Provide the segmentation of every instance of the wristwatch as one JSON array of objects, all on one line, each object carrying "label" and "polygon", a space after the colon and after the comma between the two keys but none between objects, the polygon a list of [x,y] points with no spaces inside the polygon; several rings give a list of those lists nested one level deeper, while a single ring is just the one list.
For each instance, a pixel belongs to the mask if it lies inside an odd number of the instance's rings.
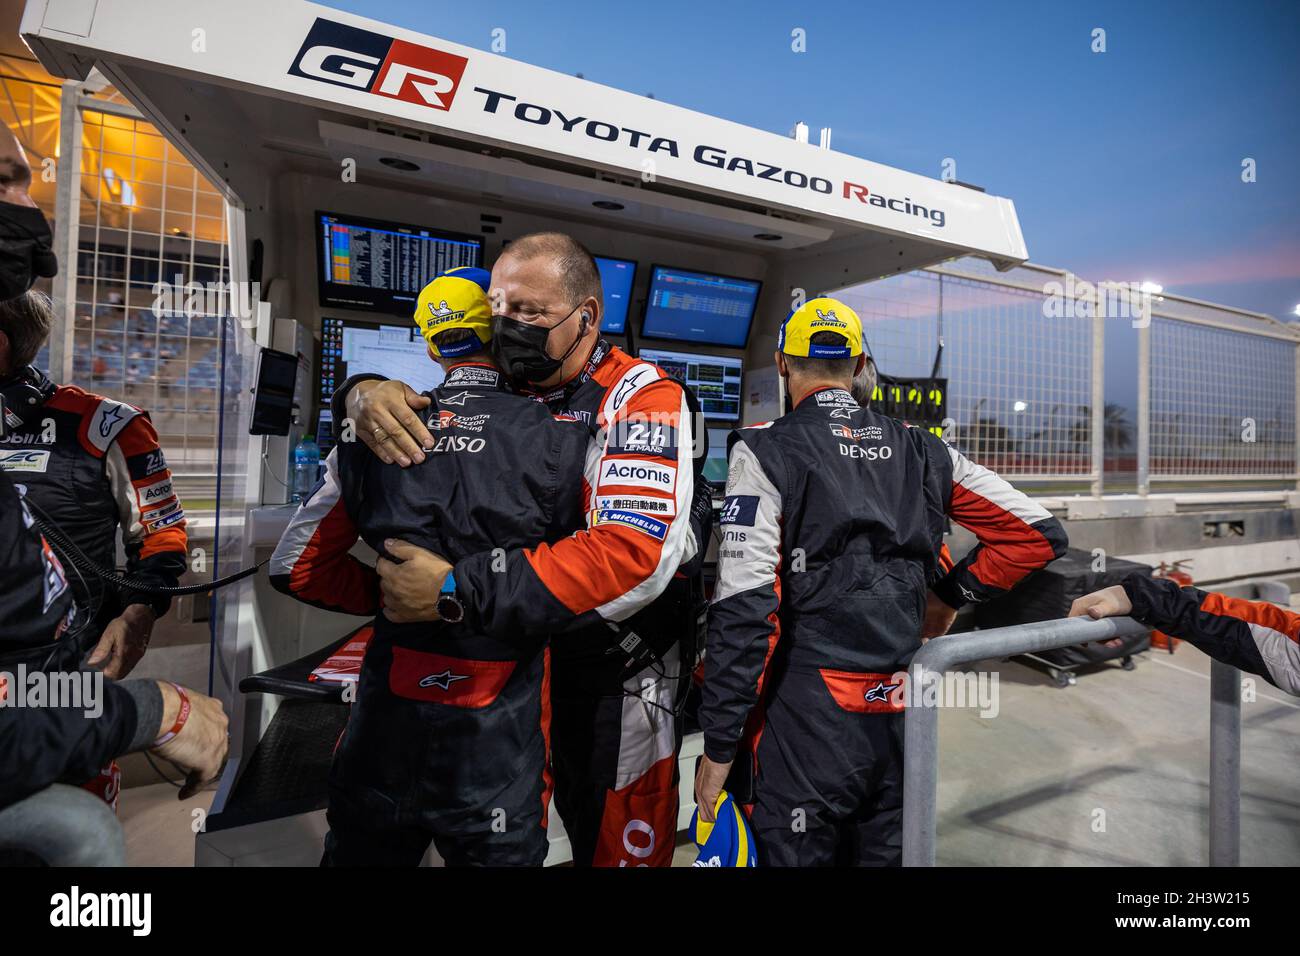
[{"label": "wristwatch", "polygon": [[456,586],[454,575],[450,570],[445,577],[441,587],[439,597],[436,603],[436,610],[441,620],[448,623],[459,623],[464,617],[464,607],[455,594]]}]

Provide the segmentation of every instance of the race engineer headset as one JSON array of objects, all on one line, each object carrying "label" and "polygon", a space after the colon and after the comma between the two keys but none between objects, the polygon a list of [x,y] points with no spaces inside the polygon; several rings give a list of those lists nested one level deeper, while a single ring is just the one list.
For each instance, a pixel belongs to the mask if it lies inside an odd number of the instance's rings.
[{"label": "race engineer headset", "polygon": [[[686,389],[655,366],[634,358],[600,338],[602,295],[598,272],[588,250],[567,234],[541,233],[514,240],[493,267],[494,354],[519,387],[555,411],[579,417],[590,429],[586,474],[569,489],[588,517],[585,530],[553,544],[474,554],[456,561],[448,581],[465,609],[466,621],[485,632],[505,635],[567,628],[553,641],[552,714],[556,801],[579,865],[669,865],[677,822],[677,756],[681,733],[680,708],[698,639],[699,563],[711,512],[706,489],[696,480],[691,399]],[[419,445],[433,440],[412,413],[424,402],[402,384],[351,380],[335,395],[335,416],[355,419],[358,435],[386,460],[419,460]],[[412,620],[435,618],[437,589],[448,564],[422,551],[385,575],[386,598]],[[655,651],[648,664],[624,665],[647,645]]]},{"label": "race engineer headset", "polygon": [[[49,299],[40,292],[31,291],[0,305],[0,388],[3,395],[6,434],[0,440],[0,467],[26,486],[29,506],[42,519],[55,525],[100,567],[114,564],[119,528],[126,554],[128,574],[138,581],[164,588],[175,587],[188,566],[185,516],[148,414],[133,406],[67,385],[58,386],[29,364],[48,335],[52,317]],[[104,663],[107,678],[125,677],[144,652],[155,620],[167,611],[171,599],[162,592],[148,596],[127,592],[93,574],[77,576],[73,584],[78,604],[90,613],[82,641],[98,642],[87,663]]]},{"label": "race engineer headset", "polygon": [[[749,803],[760,865],[898,864],[901,856],[904,674],[921,641],[927,599],[952,609],[1002,593],[1065,551],[1065,534],[1049,512],[927,431],[861,408],[848,389],[864,362],[861,323],[852,309],[832,298],[814,298],[790,314],[780,332],[776,362],[795,407],[776,421],[736,430],[730,439],[727,493],[720,521],[719,575],[710,610],[700,719],[705,745],[696,782],[696,802],[707,819],[735,759],[740,763],[730,791]],[[945,514],[976,534],[979,544],[945,574],[939,560]]]},{"label": "race engineer headset", "polygon": [[327,865],[417,865],[432,841],[448,865],[541,865],[547,853],[549,670],[548,633],[536,628],[491,635],[462,615],[451,586],[441,602],[442,621],[398,624],[382,612],[377,571],[348,553],[360,536],[386,559],[400,560],[406,548],[423,547],[457,560],[480,552],[534,547],[561,540],[584,525],[580,502],[570,489],[581,480],[588,430],[574,416],[554,416],[546,406],[513,393],[485,352],[491,325],[486,270],[460,267],[436,279],[420,293],[415,316],[431,352],[447,372],[444,383],[429,393],[425,419],[437,438],[426,460],[407,470],[384,465],[362,442],[340,442],[327,458],[324,479],[296,512],[273,555],[270,580],[280,591],[329,610],[374,616],[374,634],[363,660],[355,705],[331,766]]}]

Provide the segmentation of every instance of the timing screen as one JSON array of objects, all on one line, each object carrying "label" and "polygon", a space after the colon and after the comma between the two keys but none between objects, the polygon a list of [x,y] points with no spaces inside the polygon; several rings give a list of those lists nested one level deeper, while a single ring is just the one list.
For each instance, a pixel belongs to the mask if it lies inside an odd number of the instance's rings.
[{"label": "timing screen", "polygon": [[414,327],[403,327],[350,324],[345,320],[326,316],[322,323],[322,353],[319,397],[323,408],[335,390],[351,373],[376,372],[407,383],[420,392],[436,387],[445,377],[440,365],[429,356],[425,341]]},{"label": "timing screen", "polygon": [[640,349],[639,357],[658,366],[670,375],[687,385],[695,394],[706,418],[725,420],[738,420],[741,413],[741,387],[742,359],[730,357]]},{"label": "timing screen", "polygon": [[747,339],[761,284],[757,281],[697,273],[684,270],[655,267],[651,280],[642,331],[643,336],[743,348]]},{"label": "timing screen", "polygon": [[[417,230],[405,231],[351,223],[329,216],[322,216],[320,226],[323,232],[324,275],[327,285],[369,291],[357,296],[355,303],[363,305],[373,301],[369,289],[390,293],[395,300],[414,302],[423,286],[439,274],[458,266],[478,266],[481,246],[479,242],[447,238]],[[331,299],[341,304],[349,304],[347,290],[336,288],[331,291]]]}]

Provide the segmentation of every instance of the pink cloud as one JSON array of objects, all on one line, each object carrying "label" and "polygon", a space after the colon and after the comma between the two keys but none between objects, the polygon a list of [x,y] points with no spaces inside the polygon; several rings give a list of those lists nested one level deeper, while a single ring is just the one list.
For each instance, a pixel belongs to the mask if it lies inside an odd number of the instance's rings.
[{"label": "pink cloud", "polygon": [[1092,280],[1135,281],[1149,278],[1170,289],[1183,285],[1227,284],[1247,282],[1300,279],[1300,239],[1283,239],[1261,249],[1243,243],[1200,258],[1174,257],[1165,252],[1149,258],[1138,256],[1122,264],[1088,269],[1086,274]]}]

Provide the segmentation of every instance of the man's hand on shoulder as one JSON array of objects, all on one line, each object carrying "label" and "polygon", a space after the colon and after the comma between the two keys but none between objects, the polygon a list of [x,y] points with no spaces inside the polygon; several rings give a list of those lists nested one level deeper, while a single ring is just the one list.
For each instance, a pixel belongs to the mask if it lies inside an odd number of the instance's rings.
[{"label": "man's hand on shoulder", "polygon": [[431,450],[435,442],[416,412],[430,406],[430,398],[418,393],[402,382],[393,380],[381,381],[368,380],[357,383],[347,394],[345,402],[346,415],[354,422],[355,435],[378,457],[386,464],[398,463],[402,468],[424,461],[424,450]]}]

